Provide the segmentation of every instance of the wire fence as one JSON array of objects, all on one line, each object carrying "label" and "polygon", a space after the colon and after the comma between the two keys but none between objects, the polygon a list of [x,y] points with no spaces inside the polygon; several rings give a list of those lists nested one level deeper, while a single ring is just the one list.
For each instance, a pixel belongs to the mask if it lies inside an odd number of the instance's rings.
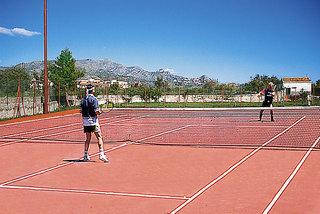
[{"label": "wire fence", "polygon": [[[95,94],[99,100],[107,100],[114,103],[114,107],[198,107],[202,108],[211,107],[255,107],[260,106],[264,98],[259,98],[257,92],[247,92],[240,89],[236,90],[210,90],[199,87],[195,88],[178,87],[176,86],[164,88],[159,88],[140,85],[138,86],[124,87],[109,85],[101,85],[97,84]],[[21,81],[13,82],[10,86],[4,88],[9,90],[1,90],[0,95],[0,118],[11,118],[29,115],[42,114],[44,105],[43,88],[41,81],[32,81],[31,84]],[[85,96],[85,85],[80,85],[76,83],[74,89],[66,91],[60,84],[54,84],[50,83],[49,90],[50,99],[49,100],[49,108],[50,112],[59,111],[71,108],[78,108],[82,98]],[[277,91],[274,98],[274,106],[297,106],[320,105],[320,98],[316,96],[312,96],[308,94],[304,96],[300,94],[289,96],[285,96],[284,91]]]}]

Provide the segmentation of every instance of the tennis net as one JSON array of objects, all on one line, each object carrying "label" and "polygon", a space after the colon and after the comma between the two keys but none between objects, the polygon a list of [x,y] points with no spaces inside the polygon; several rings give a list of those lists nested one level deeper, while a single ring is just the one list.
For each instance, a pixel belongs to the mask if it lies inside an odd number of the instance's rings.
[{"label": "tennis net", "polygon": [[[249,108],[217,108],[208,109],[194,108],[170,109],[166,108],[132,109],[127,108],[119,109],[114,109],[111,113],[100,115],[100,123],[104,140],[108,144],[114,144],[127,142],[136,145],[186,146],[199,147],[219,147],[238,148],[257,147],[281,149],[309,149],[320,135],[320,107],[285,107],[263,108],[259,107]],[[81,116],[78,114],[77,118],[73,118],[72,122],[65,120],[51,120],[50,127],[48,123],[42,125],[42,129],[36,128],[40,126],[25,126],[18,124],[2,128],[7,130],[7,134],[3,134],[0,139],[4,144],[17,143],[79,144],[83,144],[85,137],[81,123]],[[9,134],[9,130],[15,130],[20,129],[21,133]],[[273,123],[271,120],[271,109],[273,113]],[[320,149],[320,145],[316,144],[315,149]],[[263,111],[261,121],[259,121],[261,111]],[[93,144],[96,140],[97,139],[93,139]]]},{"label": "tennis net", "polygon": [[[257,147],[285,149],[303,149],[310,148],[311,146],[319,136],[320,124],[320,107],[281,107],[267,108],[257,107],[255,108],[224,108],[202,109],[135,109],[125,110],[133,115],[141,117],[141,119],[131,126],[126,127],[126,131],[129,135],[128,139],[134,144],[173,146],[215,147]],[[158,130],[158,135],[151,135],[154,130]],[[143,136],[151,136],[139,138],[139,132]],[[272,112],[274,121],[271,121],[271,110]],[[262,117],[260,122],[260,115],[262,112]],[[320,145],[316,145],[316,149],[320,147]]]}]

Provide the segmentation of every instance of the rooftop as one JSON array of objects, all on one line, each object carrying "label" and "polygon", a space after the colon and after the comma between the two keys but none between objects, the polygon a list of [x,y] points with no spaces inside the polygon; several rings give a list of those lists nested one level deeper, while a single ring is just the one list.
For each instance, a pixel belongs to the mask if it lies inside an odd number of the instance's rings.
[{"label": "rooftop", "polygon": [[284,83],[294,82],[297,83],[311,83],[311,81],[309,77],[284,77],[283,80]]}]

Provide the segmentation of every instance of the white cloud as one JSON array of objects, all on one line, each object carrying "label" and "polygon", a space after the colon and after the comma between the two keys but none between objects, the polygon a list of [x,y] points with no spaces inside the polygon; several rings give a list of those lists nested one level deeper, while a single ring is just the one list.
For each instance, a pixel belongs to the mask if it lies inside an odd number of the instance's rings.
[{"label": "white cloud", "polygon": [[12,35],[28,36],[32,36],[39,35],[42,33],[27,30],[23,28],[17,28],[9,29],[2,27],[0,27],[0,35],[1,33],[3,34],[10,35],[14,36]]},{"label": "white cloud", "polygon": [[1,27],[0,28],[0,34],[2,34],[13,35],[13,34],[10,29],[5,28]]}]

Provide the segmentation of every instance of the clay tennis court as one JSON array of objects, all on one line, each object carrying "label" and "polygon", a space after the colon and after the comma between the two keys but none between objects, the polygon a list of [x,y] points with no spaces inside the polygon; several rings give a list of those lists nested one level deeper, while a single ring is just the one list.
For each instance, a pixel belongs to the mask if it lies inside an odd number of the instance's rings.
[{"label": "clay tennis court", "polygon": [[0,145],[1,157],[0,196],[1,213],[320,213],[320,151],[320,116],[318,108],[275,109],[275,122],[269,122],[269,114],[265,111],[264,122],[257,121],[259,112],[255,110],[219,110],[202,109],[186,110],[167,110],[116,109],[107,114],[101,115],[100,120],[104,138],[106,152],[110,159],[110,163],[106,164],[100,161],[96,155],[98,150],[95,138],[91,144],[89,152],[93,158],[89,163],[79,161],[83,154],[83,142],[85,138],[82,129],[80,113],[70,112],[66,115],[49,114],[49,117],[25,118],[18,121],[11,121],[0,124]]}]

